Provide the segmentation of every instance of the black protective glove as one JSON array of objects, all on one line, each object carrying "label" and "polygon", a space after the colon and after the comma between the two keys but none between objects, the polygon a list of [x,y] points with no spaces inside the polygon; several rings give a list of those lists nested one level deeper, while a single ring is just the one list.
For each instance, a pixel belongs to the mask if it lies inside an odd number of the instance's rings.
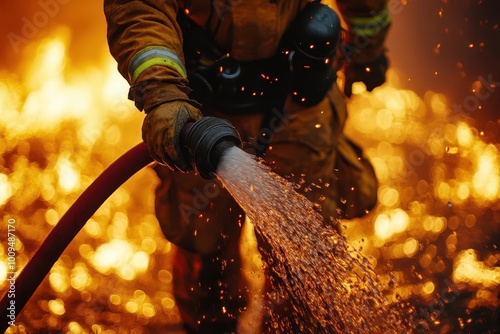
[{"label": "black protective glove", "polygon": [[366,86],[367,90],[370,91],[386,82],[386,72],[389,66],[389,62],[384,52],[383,54],[373,61],[368,63],[355,63],[351,62],[345,69],[345,79],[344,94],[349,98],[352,94],[352,86],[354,82],[363,82]]},{"label": "black protective glove", "polygon": [[189,122],[199,120],[202,116],[200,109],[185,101],[171,101],[159,105],[148,112],[144,120],[142,130],[142,137],[147,146],[152,157],[161,164],[165,164],[173,170],[188,171],[192,169],[191,165],[182,154],[182,149],[179,142],[181,129]]}]

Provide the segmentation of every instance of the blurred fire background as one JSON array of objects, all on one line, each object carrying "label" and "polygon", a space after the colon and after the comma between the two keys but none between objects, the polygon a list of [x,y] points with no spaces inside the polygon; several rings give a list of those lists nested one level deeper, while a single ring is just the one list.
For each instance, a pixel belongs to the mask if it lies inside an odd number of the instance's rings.
[{"label": "blurred fire background", "polygon": [[[352,244],[360,248],[384,279],[392,275],[397,281],[396,286],[388,290],[389,298],[406,300],[414,306],[419,317],[428,320],[431,331],[443,333],[498,333],[500,280],[500,156],[499,152],[500,106],[500,2],[493,0],[407,0],[402,3],[392,2],[393,24],[387,45],[392,66],[387,84],[371,93],[365,93],[361,84],[355,87],[356,96],[349,101],[350,117],[346,131],[365,147],[374,164],[379,180],[379,206],[362,219],[344,222],[345,232]],[[101,2],[79,2],[72,0],[2,2],[0,69],[0,206],[2,210],[0,257],[0,294],[7,292],[7,219],[16,219],[16,264],[19,270],[25,265],[47,234],[78,196],[109,164],[139,141],[142,116],[127,99],[127,83],[117,72],[115,63],[108,53],[105,35],[106,29]],[[178,332],[180,320],[171,291],[171,246],[162,235],[153,213],[153,191],[157,181],[151,169],[144,169],[122,186],[96,213],[66,250],[8,332],[134,333]]]}]

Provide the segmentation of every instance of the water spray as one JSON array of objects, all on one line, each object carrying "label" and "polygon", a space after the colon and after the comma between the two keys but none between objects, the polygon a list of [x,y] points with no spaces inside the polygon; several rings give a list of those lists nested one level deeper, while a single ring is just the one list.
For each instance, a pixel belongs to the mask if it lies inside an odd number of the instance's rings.
[{"label": "water spray", "polygon": [[[0,301],[0,333],[5,332],[9,325],[7,320],[11,318],[15,319],[58,259],[88,220],[112,193],[127,180],[144,167],[154,161],[149,154],[147,147],[144,143],[140,143],[125,153],[109,166],[80,196],[64,215],[52,230],[16,279],[16,286],[15,299],[10,299],[7,292]],[[187,124],[181,131],[180,140],[182,145],[185,149],[184,155],[190,160],[192,165],[203,178],[210,179],[216,177],[214,173],[225,150],[234,146],[241,146],[241,140],[236,130],[227,120],[211,117],[204,117],[196,122]],[[13,300],[15,307],[8,309]]]}]

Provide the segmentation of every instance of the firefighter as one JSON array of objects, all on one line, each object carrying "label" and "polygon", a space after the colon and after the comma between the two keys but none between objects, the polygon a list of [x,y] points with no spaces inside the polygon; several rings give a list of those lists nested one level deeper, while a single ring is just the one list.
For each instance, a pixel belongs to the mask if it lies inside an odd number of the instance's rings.
[{"label": "firefighter", "polygon": [[[316,1],[296,0],[145,0],[141,1],[104,0],[104,8],[108,26],[107,36],[111,54],[117,60],[119,71],[130,83],[129,97],[145,115],[142,127],[143,138],[158,165],[154,168],[160,181],[156,191],[155,211],[160,225],[167,239],[177,246],[173,268],[174,295],[187,333],[230,333],[235,331],[239,315],[245,306],[245,283],[242,278],[239,245],[244,212],[225,189],[215,180],[203,179],[188,170],[192,168],[179,143],[179,134],[184,125],[208,115],[229,120],[239,132],[245,150],[261,156],[277,174],[289,177],[291,181],[319,185],[304,193],[312,201],[321,203],[323,216],[328,222],[335,218],[350,218],[363,215],[376,204],[377,181],[373,169],[358,147],[342,134],[347,115],[345,98],[351,96],[353,82],[363,81],[369,91],[385,82],[385,75],[388,65],[384,43],[391,19],[385,0],[336,0],[339,10],[347,26],[347,30],[340,34],[340,24],[330,8]],[[336,72],[342,66],[345,77],[343,92],[337,84]]]}]

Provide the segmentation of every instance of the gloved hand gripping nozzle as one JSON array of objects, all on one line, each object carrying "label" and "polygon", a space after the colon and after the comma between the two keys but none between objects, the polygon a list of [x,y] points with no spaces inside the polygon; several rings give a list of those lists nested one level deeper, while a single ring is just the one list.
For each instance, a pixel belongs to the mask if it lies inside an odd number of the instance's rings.
[{"label": "gloved hand gripping nozzle", "polygon": [[233,146],[241,147],[241,140],[239,134],[229,121],[220,118],[205,116],[195,122],[188,123],[183,128],[180,134],[180,141],[181,145],[184,150],[183,154],[200,175],[203,179],[211,179],[215,178],[215,173],[224,151]]}]

